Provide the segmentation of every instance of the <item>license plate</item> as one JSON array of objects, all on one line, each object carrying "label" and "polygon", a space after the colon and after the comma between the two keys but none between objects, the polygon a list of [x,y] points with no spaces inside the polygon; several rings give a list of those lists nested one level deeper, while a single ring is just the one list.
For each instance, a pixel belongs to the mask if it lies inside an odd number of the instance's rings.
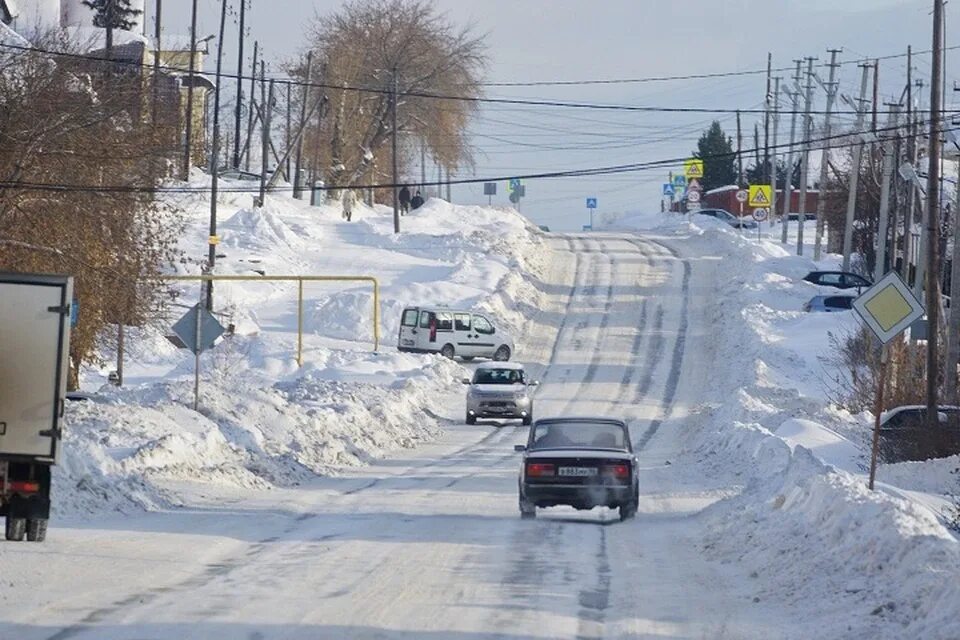
[{"label": "license plate", "polygon": [[560,467],[557,472],[561,476],[574,476],[578,477],[595,476],[599,473],[597,467]]}]

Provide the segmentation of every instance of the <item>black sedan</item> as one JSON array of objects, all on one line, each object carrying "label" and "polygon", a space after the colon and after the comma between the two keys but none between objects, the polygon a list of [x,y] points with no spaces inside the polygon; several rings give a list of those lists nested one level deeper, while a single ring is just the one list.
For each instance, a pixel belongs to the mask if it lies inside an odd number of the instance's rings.
[{"label": "black sedan", "polygon": [[858,291],[873,286],[871,281],[857,274],[840,271],[814,271],[807,274],[803,280],[819,286],[828,286],[839,289],[857,289]]},{"label": "black sedan", "polygon": [[639,495],[637,460],[633,452],[628,426],[622,421],[602,418],[553,418],[537,420],[531,427],[526,445],[517,445],[515,449],[524,454],[519,479],[519,507],[522,518],[536,518],[536,508],[563,505],[571,506],[579,510],[588,510],[598,506],[618,508],[621,521],[631,518],[637,514]]}]

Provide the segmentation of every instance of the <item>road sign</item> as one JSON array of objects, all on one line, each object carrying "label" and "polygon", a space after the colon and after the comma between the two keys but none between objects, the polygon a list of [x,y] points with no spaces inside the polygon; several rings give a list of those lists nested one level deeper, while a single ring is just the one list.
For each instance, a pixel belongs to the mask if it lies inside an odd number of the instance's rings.
[{"label": "road sign", "polygon": [[497,195],[497,183],[493,182],[488,183],[484,183],[484,195],[490,196]]},{"label": "road sign", "polygon": [[695,178],[688,181],[687,189],[690,190],[703,191],[700,181]]},{"label": "road sign", "polygon": [[220,243],[221,239],[218,235],[210,235],[208,239],[208,244],[211,245],[217,245]]},{"label": "road sign", "polygon": [[596,209],[597,207],[597,198],[593,197],[586,199],[586,205],[588,209]]},{"label": "road sign", "polygon": [[663,196],[666,197],[673,198],[676,193],[673,183],[664,183],[663,186]]},{"label": "road sign", "polygon": [[701,199],[700,191],[696,190],[688,190],[687,199],[689,203],[699,203]]},{"label": "road sign", "polygon": [[772,198],[771,187],[768,185],[751,185],[749,188],[749,193],[748,202],[749,206],[757,208],[766,208],[770,206]]},{"label": "road sign", "polygon": [[883,344],[887,344],[923,315],[925,311],[924,307],[902,280],[897,273],[892,271],[855,300],[852,305],[855,310]]},{"label": "road sign", "polygon": [[704,165],[703,160],[695,159],[690,159],[685,162],[685,177],[689,179],[696,178],[704,178]]},{"label": "road sign", "polygon": [[740,189],[737,193],[736,196],[737,201],[741,203],[746,203],[749,197],[749,191]]},{"label": "road sign", "polygon": [[[189,310],[172,328],[173,332],[183,343],[187,349],[194,353],[201,353],[212,347],[215,341],[224,333],[225,329],[210,312],[198,304]],[[198,350],[197,321],[198,314],[200,317],[199,348]]]},{"label": "road sign", "polygon": [[765,208],[759,208],[754,210],[752,215],[755,221],[760,222],[766,221],[769,215],[769,210]]},{"label": "road sign", "polygon": [[687,184],[687,180],[685,176],[680,175],[676,175],[673,179],[673,185],[676,193],[681,193],[686,190]]},{"label": "road sign", "polygon": [[514,178],[515,179],[510,179],[509,184],[509,191],[511,192],[519,190],[522,184],[521,180]]}]

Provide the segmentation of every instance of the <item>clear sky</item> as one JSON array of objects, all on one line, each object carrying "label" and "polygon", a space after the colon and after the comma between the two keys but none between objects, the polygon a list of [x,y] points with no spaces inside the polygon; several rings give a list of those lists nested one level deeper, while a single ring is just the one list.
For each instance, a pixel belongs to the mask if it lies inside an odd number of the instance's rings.
[{"label": "clear sky", "polygon": [[[828,47],[844,48],[841,61],[903,53],[909,44],[921,52],[931,48],[931,0],[650,0],[437,0],[437,7],[457,22],[470,23],[489,36],[489,82],[630,78],[764,69],[768,50],[773,53],[775,67],[791,67],[794,59],[810,54],[826,61]],[[708,114],[648,114],[492,105],[484,108],[472,127],[477,154],[476,177],[500,176],[653,161],[686,156],[695,146],[697,137],[713,118]],[[765,98],[765,78],[761,75],[718,79],[604,86],[488,88],[487,96],[673,107],[760,108]],[[602,210],[646,210],[659,207],[659,194],[666,170],[599,177],[529,181],[522,210],[536,221],[560,229],[577,228],[587,220],[584,198],[595,195]],[[250,37],[260,40],[274,64],[295,55],[304,42],[304,27],[315,13],[334,11],[343,3],[332,0],[251,0]],[[881,61],[881,97],[899,96],[905,80],[906,60]],[[190,0],[165,0],[165,32],[188,33]],[[201,36],[215,33],[219,1],[200,0]],[[456,202],[485,202],[480,185],[453,187]],[[860,81],[855,63],[841,68],[841,90],[853,94]],[[960,76],[960,52],[950,52],[947,65],[948,100],[953,100],[952,81]],[[752,147],[754,123],[763,116],[743,116],[744,147]],[[929,77],[930,55],[916,56],[916,78]],[[960,44],[960,28],[953,29],[949,4],[947,46]],[[735,134],[735,117],[718,115],[728,134]],[[235,56],[234,42],[227,42],[226,55]],[[499,202],[506,203],[505,185],[501,184]],[[790,123],[782,122],[782,142]],[[148,9],[147,29],[153,25]]]}]

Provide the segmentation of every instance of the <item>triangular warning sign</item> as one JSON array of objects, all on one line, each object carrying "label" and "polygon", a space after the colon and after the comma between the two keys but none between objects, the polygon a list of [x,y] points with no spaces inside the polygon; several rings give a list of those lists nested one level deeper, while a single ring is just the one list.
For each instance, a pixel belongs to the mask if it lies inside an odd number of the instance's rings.
[{"label": "triangular warning sign", "polygon": [[769,187],[761,186],[751,186],[750,190],[749,205],[753,207],[765,208],[770,206],[770,202]]}]

